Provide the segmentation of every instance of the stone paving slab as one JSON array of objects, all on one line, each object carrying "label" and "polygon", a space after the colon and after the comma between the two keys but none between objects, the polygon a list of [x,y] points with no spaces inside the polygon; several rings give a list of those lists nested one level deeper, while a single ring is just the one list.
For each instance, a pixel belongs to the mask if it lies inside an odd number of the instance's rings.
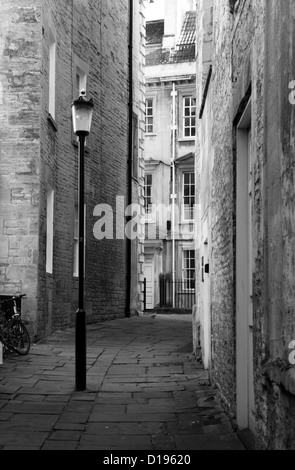
[{"label": "stone paving slab", "polygon": [[160,434],[164,432],[165,424],[160,422],[122,422],[124,423],[108,422],[90,422],[87,426],[87,434],[92,434],[97,435],[104,434],[102,435],[109,434],[114,436],[121,435],[153,435]]},{"label": "stone paving slab", "polygon": [[209,451],[216,450],[244,450],[243,446],[237,437],[231,434],[223,435],[212,434],[214,435],[194,435],[185,435],[175,436],[175,440],[176,444],[178,450],[205,450]]},{"label": "stone paving slab", "polygon": [[244,449],[218,402],[217,393],[210,385],[208,374],[195,359],[190,350],[192,328],[190,315],[158,315],[155,319],[148,315],[129,319],[119,319],[87,327],[87,389],[83,392],[75,392],[75,356],[74,351],[75,329],[58,332],[40,343],[33,344],[30,353],[24,357],[9,354],[0,370],[0,450],[147,450],[151,451],[170,450],[216,450],[221,449],[240,450]]}]

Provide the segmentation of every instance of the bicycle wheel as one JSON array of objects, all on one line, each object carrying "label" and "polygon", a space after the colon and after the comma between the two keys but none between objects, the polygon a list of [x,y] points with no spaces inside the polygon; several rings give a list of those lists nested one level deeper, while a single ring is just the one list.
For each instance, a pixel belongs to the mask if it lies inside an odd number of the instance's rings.
[{"label": "bicycle wheel", "polygon": [[30,339],[29,334],[25,326],[22,322],[18,320],[12,319],[8,326],[8,329],[10,338],[10,342],[13,348],[18,354],[23,355],[27,355],[30,349]]}]

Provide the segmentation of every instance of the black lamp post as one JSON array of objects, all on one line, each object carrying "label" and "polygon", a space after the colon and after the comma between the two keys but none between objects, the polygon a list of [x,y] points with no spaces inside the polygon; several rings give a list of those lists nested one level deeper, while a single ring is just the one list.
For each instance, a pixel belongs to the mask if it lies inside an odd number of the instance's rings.
[{"label": "black lamp post", "polygon": [[74,134],[79,137],[79,254],[78,261],[79,265],[78,269],[79,287],[79,302],[78,309],[76,313],[75,335],[76,385],[76,391],[82,391],[86,389],[86,314],[84,308],[84,160],[85,138],[89,135],[91,126],[94,104],[92,99],[87,100],[85,90],[81,90],[79,98],[72,103],[72,113]]}]

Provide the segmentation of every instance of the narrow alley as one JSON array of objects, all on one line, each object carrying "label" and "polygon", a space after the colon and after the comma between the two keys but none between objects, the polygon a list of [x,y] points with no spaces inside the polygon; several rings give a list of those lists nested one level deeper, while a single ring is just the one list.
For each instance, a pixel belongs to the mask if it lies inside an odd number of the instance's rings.
[{"label": "narrow alley", "polygon": [[149,450],[153,451],[194,450],[245,450],[218,402],[216,392],[210,385],[207,374],[192,354],[191,315],[146,315],[129,319],[118,319],[87,327],[87,391],[75,392],[75,329],[70,329],[57,333],[33,345],[28,356],[9,355],[0,368],[0,450]]}]

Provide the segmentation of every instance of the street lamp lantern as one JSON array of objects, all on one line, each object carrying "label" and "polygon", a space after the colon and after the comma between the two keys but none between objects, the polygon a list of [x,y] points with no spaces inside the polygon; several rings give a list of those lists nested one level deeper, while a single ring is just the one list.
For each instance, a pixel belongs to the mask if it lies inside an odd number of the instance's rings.
[{"label": "street lamp lantern", "polygon": [[78,136],[82,135],[83,136],[88,136],[90,132],[94,107],[93,99],[87,100],[86,97],[86,91],[82,89],[79,98],[72,103],[72,109],[73,125],[74,133]]},{"label": "street lamp lantern", "polygon": [[86,388],[86,315],[84,307],[84,225],[85,221],[84,214],[84,160],[85,138],[89,135],[90,131],[94,107],[93,99],[87,100],[85,90],[81,90],[79,98],[72,103],[72,110],[73,126],[74,132],[79,138],[79,201],[78,210],[79,214],[78,218],[79,222],[79,253],[78,257],[79,301],[78,309],[76,313],[75,334],[75,358],[76,362],[75,366],[76,388],[77,391],[84,391]]}]

